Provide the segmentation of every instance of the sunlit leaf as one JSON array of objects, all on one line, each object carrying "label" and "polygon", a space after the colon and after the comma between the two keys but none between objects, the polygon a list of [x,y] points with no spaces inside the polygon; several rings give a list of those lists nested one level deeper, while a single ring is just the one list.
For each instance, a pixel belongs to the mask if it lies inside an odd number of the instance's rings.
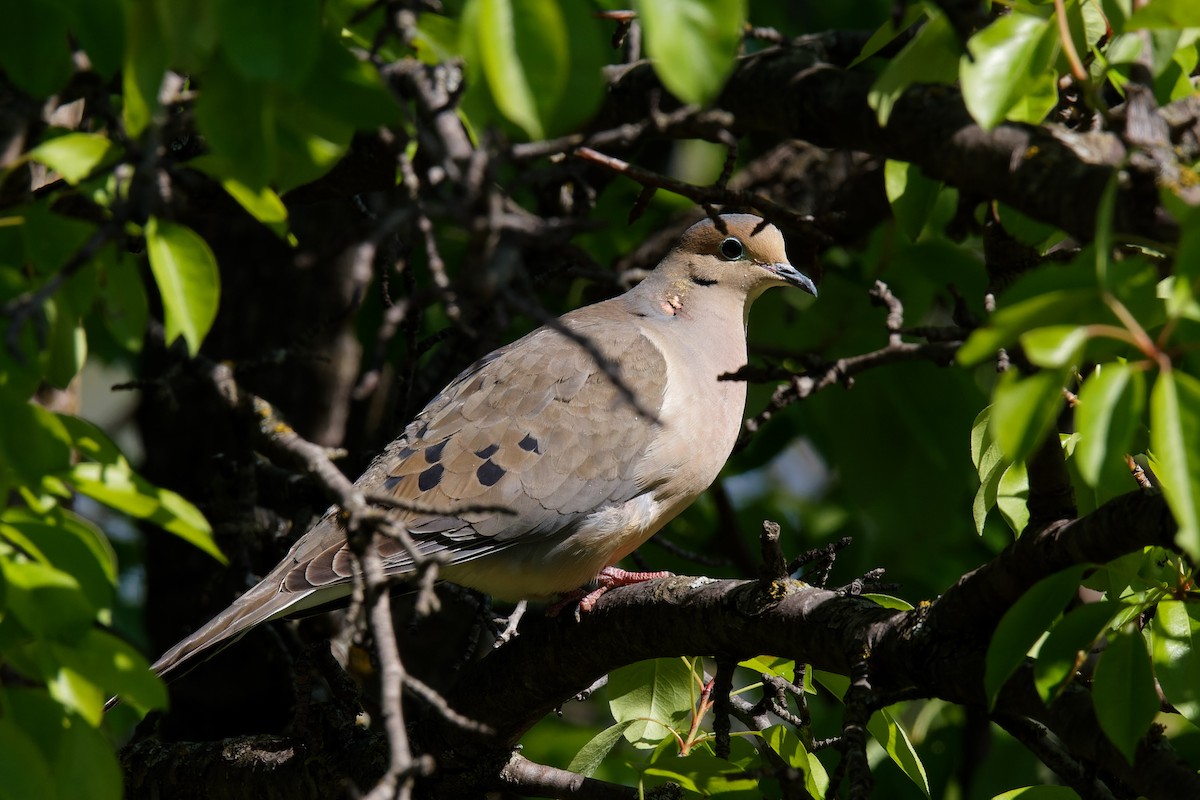
[{"label": "sunlit leaf", "polygon": [[994,357],[998,349],[1010,346],[1025,332],[1040,327],[1072,321],[1081,309],[1090,309],[1095,307],[1098,297],[1094,290],[1082,289],[1061,289],[1039,293],[1030,298],[998,310],[989,321],[988,325],[973,331],[956,356],[960,364],[969,365]]},{"label": "sunlit leaf", "polygon": [[671,733],[692,711],[695,678],[692,671],[684,660],[677,658],[664,658],[628,665],[610,673],[608,686],[610,710],[616,722],[630,722],[623,734],[628,741],[639,747],[654,747]]},{"label": "sunlit leaf", "polygon": [[733,68],[747,13],[747,0],[635,0],[634,5],[643,28],[646,51],[659,77],[670,92],[685,103],[705,105],[718,95]]},{"label": "sunlit leaf", "polygon": [[1028,496],[1028,479],[1027,470],[1023,462],[1017,462],[1009,465],[1002,473],[996,487],[996,506],[1007,524],[1014,533],[1019,535],[1027,527],[1029,515],[1027,504]]},{"label": "sunlit leaf", "polygon": [[1200,720],[1200,683],[1196,680],[1200,673],[1200,653],[1197,649],[1197,638],[1200,633],[1200,611],[1195,604],[1176,601],[1165,601],[1158,604],[1152,623],[1152,652],[1155,675],[1167,700],[1182,714],[1195,724]]},{"label": "sunlit leaf", "polygon": [[0,557],[0,565],[6,587],[6,608],[25,628],[40,637],[74,642],[89,629],[95,618],[96,609],[89,603],[78,582],[74,577],[56,568],[32,561],[19,561]]},{"label": "sunlit leaf", "polygon": [[1068,366],[1077,363],[1083,347],[1088,339],[1087,327],[1072,325],[1055,325],[1033,329],[1021,335],[1019,341],[1027,357],[1032,364],[1046,368],[1054,368]]},{"label": "sunlit leaf", "polygon": [[183,337],[191,354],[198,351],[216,316],[220,285],[219,271],[212,251],[200,236],[185,226],[151,216],[145,228],[150,266],[163,301],[167,343],[172,343],[179,337]]},{"label": "sunlit leaf", "polygon": [[227,561],[213,542],[211,529],[203,515],[179,494],[154,486],[125,467],[87,462],[74,465],[63,477],[78,491],[101,503],[134,517],[145,519],[189,542],[223,563]]},{"label": "sunlit leaf", "polygon": [[824,798],[829,787],[829,778],[821,762],[805,748],[802,742],[791,729],[784,725],[775,725],[764,730],[761,735],[774,752],[778,754],[788,766],[800,771],[804,775],[805,789],[814,798]]},{"label": "sunlit leaf", "polygon": [[1189,375],[1172,370],[1165,370],[1160,373],[1151,393],[1150,412],[1150,438],[1154,459],[1154,469],[1178,526],[1177,543],[1193,558],[1200,558],[1200,478],[1200,458],[1195,449],[1195,443],[1200,441],[1200,381]]},{"label": "sunlit leaf", "polygon": [[1154,0],[1154,2],[1142,4],[1126,22],[1126,27],[1130,30],[1142,28],[1187,28],[1200,27],[1200,7],[1191,0]]},{"label": "sunlit leaf", "polygon": [[1027,376],[1020,376],[1014,368],[1002,374],[997,384],[993,401],[990,423],[996,441],[1008,459],[1018,461],[1028,457],[1049,433],[1063,404],[1062,393],[1064,377],[1059,371],[1043,371]]},{"label": "sunlit leaf", "polygon": [[44,142],[29,152],[29,157],[49,167],[57,172],[70,184],[77,184],[88,176],[114,152],[115,147],[108,137],[97,134],[75,132],[66,134]]},{"label": "sunlit leaf", "polygon": [[1078,800],[1079,796],[1075,791],[1068,787],[1060,786],[1041,785],[1016,788],[994,796],[991,800]]},{"label": "sunlit leaf", "polygon": [[1039,122],[1057,101],[1057,91],[1044,91],[1048,80],[1051,87],[1055,86],[1055,77],[1051,69],[1059,43],[1054,20],[1020,13],[1012,13],[1000,17],[974,35],[967,43],[971,57],[963,56],[960,65],[964,101],[969,111],[982,128],[990,130],[1001,122],[1019,105],[1034,97],[1039,98],[1039,107],[1022,107],[1021,116],[1027,121]]},{"label": "sunlit leaf", "polygon": [[532,139],[545,137],[549,113],[560,97],[566,80],[568,60],[566,25],[559,6],[550,0],[479,0],[479,27],[476,40],[489,88],[498,108]]},{"label": "sunlit leaf", "polygon": [[923,764],[905,731],[887,709],[881,709],[873,715],[868,723],[868,730],[878,743],[882,745],[892,760],[926,796],[930,796],[929,781]]},{"label": "sunlit leaf", "polygon": [[942,182],[930,179],[923,174],[918,166],[904,162],[886,160],[884,172],[886,192],[899,228],[910,241],[916,241],[924,228],[942,187]]},{"label": "sunlit leaf", "polygon": [[1106,462],[1123,458],[1129,451],[1136,429],[1140,425],[1145,402],[1145,379],[1142,371],[1127,363],[1112,362],[1104,364],[1083,383],[1075,413],[1080,439],[1075,451],[1075,459],[1080,473],[1089,484],[1096,487]]}]

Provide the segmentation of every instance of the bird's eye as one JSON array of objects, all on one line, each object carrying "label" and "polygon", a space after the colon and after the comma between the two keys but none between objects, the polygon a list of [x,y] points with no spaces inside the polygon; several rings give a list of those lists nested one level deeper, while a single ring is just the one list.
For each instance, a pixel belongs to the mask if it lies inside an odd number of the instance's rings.
[{"label": "bird's eye", "polygon": [[720,245],[719,249],[722,256],[730,261],[741,259],[745,253],[743,244],[736,237],[727,237]]}]

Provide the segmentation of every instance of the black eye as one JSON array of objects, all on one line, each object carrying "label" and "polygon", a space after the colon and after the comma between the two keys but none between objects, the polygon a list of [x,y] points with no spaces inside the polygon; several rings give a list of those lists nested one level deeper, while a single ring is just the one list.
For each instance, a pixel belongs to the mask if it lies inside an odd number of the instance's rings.
[{"label": "black eye", "polygon": [[731,261],[743,258],[745,253],[743,244],[736,237],[727,237],[720,245],[719,249],[722,256]]}]

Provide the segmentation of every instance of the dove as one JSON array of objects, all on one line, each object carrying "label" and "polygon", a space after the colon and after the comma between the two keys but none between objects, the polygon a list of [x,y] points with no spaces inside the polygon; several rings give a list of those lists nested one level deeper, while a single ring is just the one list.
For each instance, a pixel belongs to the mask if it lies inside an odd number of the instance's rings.
[{"label": "dove", "polygon": [[[814,282],[789,264],[780,231],[755,215],[728,214],[693,224],[642,282],[618,297],[577,309],[476,361],[435,397],[355,483],[361,492],[395,499],[390,514],[411,538],[421,555],[441,558],[439,577],[503,600],[554,599],[597,583],[597,588],[580,601],[585,611],[604,590],[667,573],[628,573],[615,566],[709,488],[730,455],[743,423],[746,383],[719,379],[747,364],[747,321],[752,303],[769,287],[792,285],[816,296]],[[280,564],[213,619],[165,653],[151,668],[162,676],[235,640],[254,626],[343,599],[351,592],[353,561],[336,507],[294,544]],[[379,546],[386,575],[403,576],[416,571],[411,555],[390,538]]]}]

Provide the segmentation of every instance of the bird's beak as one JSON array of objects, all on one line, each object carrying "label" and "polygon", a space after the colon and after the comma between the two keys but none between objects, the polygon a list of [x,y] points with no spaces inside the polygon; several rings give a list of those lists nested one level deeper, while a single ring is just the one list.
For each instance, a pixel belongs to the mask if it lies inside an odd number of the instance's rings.
[{"label": "bird's beak", "polygon": [[764,269],[786,282],[803,290],[817,298],[818,292],[812,280],[788,263],[784,262],[762,264]]}]

